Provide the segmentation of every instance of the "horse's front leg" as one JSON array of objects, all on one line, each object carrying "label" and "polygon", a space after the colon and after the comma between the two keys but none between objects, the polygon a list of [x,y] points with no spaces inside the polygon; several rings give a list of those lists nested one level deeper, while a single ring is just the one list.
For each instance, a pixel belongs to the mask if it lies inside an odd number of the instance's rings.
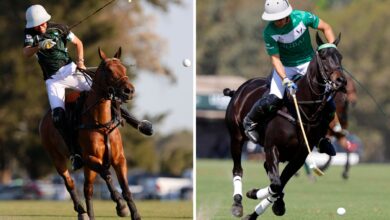
[{"label": "horse's front leg", "polygon": [[109,170],[108,169],[104,169],[100,174],[101,176],[105,181],[110,192],[111,198],[113,201],[117,203],[116,209],[117,213],[118,216],[123,217],[129,216],[130,214],[129,210],[125,202],[122,198],[120,194],[115,188],[113,184],[112,177],[112,176]]},{"label": "horse's front leg", "polygon": [[[304,164],[308,153],[306,152],[300,152],[302,153],[297,153],[295,158],[291,159],[290,161],[283,170],[280,177],[281,183],[281,192],[277,195],[277,199],[274,203],[272,207],[272,209],[275,215],[280,216],[284,215],[286,210],[285,207],[283,190],[285,186],[290,179]],[[300,149],[304,149],[303,147]]]},{"label": "horse's front leg", "polygon": [[123,197],[126,201],[131,213],[131,219],[134,220],[140,220],[141,218],[140,214],[138,212],[131,193],[129,189],[127,178],[127,171],[126,160],[123,154],[123,152],[115,161],[113,165],[114,169],[115,169],[118,180],[119,183],[122,190],[122,193]]},{"label": "horse's front leg", "polygon": [[75,185],[73,180],[71,177],[69,172],[64,165],[66,163],[64,162],[62,166],[63,166],[63,169],[59,168],[57,168],[57,171],[64,180],[64,181],[66,188],[70,195],[73,202],[74,208],[74,209],[78,214],[78,219],[81,220],[85,220],[89,219],[85,210],[79,199],[79,197],[75,188]]},{"label": "horse's front leg", "polygon": [[86,202],[87,210],[90,220],[94,220],[95,219],[94,214],[92,198],[93,194],[93,184],[96,177],[96,172],[95,172],[87,167],[85,167],[84,170],[84,178],[85,176],[84,185],[84,195]]},{"label": "horse's front leg", "polygon": [[279,174],[279,151],[275,145],[268,147],[265,145],[266,162],[264,166],[271,183],[270,186],[262,189],[253,189],[247,192],[247,197],[253,199],[261,199],[262,201],[255,207],[255,211],[251,214],[248,215],[243,219],[248,220],[256,219],[259,215],[263,214],[268,207],[276,200],[278,195],[282,194],[282,190],[283,190]]}]

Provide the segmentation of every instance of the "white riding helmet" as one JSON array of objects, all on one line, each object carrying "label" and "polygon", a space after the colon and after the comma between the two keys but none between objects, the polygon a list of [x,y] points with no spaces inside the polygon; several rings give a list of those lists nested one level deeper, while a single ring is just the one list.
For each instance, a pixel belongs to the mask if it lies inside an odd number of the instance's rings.
[{"label": "white riding helmet", "polygon": [[286,17],[290,15],[292,11],[292,8],[288,1],[289,0],[266,0],[264,9],[264,13],[262,15],[262,19],[268,21],[272,21],[279,20]]},{"label": "white riding helmet", "polygon": [[51,17],[46,11],[43,6],[39,5],[31,5],[26,11],[26,19],[27,21],[26,28],[30,28],[38,26],[50,20],[51,18]]}]

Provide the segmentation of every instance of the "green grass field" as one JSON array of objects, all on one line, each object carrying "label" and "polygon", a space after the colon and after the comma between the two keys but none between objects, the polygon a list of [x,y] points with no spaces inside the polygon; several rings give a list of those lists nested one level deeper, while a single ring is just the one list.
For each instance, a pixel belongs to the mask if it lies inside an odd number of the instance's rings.
[{"label": "green grass field", "polygon": [[[327,220],[331,219],[356,220],[386,220],[390,219],[390,165],[380,164],[360,164],[351,168],[350,173],[350,178],[346,181],[341,178],[342,167],[338,166],[333,166],[329,168],[323,177],[317,177],[315,182],[311,182],[301,168],[299,177],[292,177],[284,190],[285,192],[286,214],[281,217],[275,216],[272,211],[271,207],[261,216],[257,219],[282,219],[305,220]],[[197,160],[197,194],[196,209],[197,220],[220,219],[235,219],[230,213],[232,202],[233,187],[231,170],[233,164],[231,160]],[[269,181],[262,166],[263,162],[257,162],[243,161],[244,172],[243,185],[243,193],[253,188],[259,188],[269,185]],[[255,207],[260,201],[251,200],[246,198],[243,199],[244,211],[244,215],[252,213]],[[346,210],[346,214],[342,216],[337,215],[336,211],[338,207],[344,207]]]},{"label": "green grass field", "polygon": [[[63,201],[59,202],[51,201],[0,201],[0,220],[51,220],[53,219],[58,220],[67,219],[65,220],[77,219],[77,214],[73,210],[73,206],[71,201]],[[165,220],[170,219],[193,219],[193,207],[191,201],[175,201],[171,202],[149,201],[136,201],[137,207],[141,215],[142,219],[148,219],[152,220],[163,219]],[[115,203],[110,201],[94,200],[95,219],[107,220],[114,219],[130,219],[130,217],[122,218],[116,216]]]}]

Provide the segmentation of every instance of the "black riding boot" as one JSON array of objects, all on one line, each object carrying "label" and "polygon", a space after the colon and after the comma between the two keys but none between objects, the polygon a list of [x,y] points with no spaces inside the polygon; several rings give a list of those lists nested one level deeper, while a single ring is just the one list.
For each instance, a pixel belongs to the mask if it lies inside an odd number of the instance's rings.
[{"label": "black riding boot", "polygon": [[83,162],[81,157],[80,154],[76,153],[75,146],[72,142],[72,137],[70,129],[67,128],[65,111],[62,107],[58,107],[52,110],[52,115],[54,126],[55,126],[62,137],[66,145],[67,145],[71,156],[70,157],[72,166],[72,170],[76,170],[81,168],[83,166]]},{"label": "black riding boot", "polygon": [[[317,145],[318,148],[320,153],[325,153],[329,155],[330,156],[335,156],[336,154],[335,148],[334,147],[329,139],[330,138],[324,137],[320,139]],[[333,120],[335,116],[335,113],[336,107],[333,99],[332,99],[327,102],[327,103],[324,110],[325,111],[325,115],[323,121],[325,127],[329,129],[329,125]]]},{"label": "black riding boot", "polygon": [[270,94],[263,97],[254,104],[251,109],[246,116],[243,121],[243,128],[244,126],[246,136],[254,143],[258,143],[260,135],[259,134],[257,130],[257,124],[260,123],[264,123],[266,118],[271,114],[276,112],[280,107],[282,103],[282,99],[279,99],[276,95],[272,94]]}]

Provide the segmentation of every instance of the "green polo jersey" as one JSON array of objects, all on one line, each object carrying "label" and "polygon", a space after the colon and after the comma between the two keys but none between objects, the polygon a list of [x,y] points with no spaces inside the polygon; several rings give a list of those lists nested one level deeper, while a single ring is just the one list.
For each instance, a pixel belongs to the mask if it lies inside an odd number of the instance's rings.
[{"label": "green polo jersey", "polygon": [[276,27],[273,22],[269,22],[263,32],[263,36],[266,46],[267,53],[270,55],[274,55],[279,54],[281,61],[284,66],[293,67],[310,61],[314,55],[314,51],[312,46],[310,37],[309,28],[310,27],[317,29],[319,22],[319,18],[313,14],[305,11],[293,10],[290,16],[290,22],[281,28]]},{"label": "green polo jersey", "polygon": [[70,31],[67,26],[60,24],[53,23],[49,22],[47,25],[46,34],[41,34],[33,29],[33,28],[25,29],[25,36],[24,47],[29,46],[35,46],[33,38],[37,35],[40,40],[48,39],[52,39],[56,44],[50,49],[43,50],[39,50],[36,54],[43,73],[44,80],[47,80],[51,76],[57,72],[60,68],[68,64],[72,61],[68,53],[66,45],[68,41],[71,41],[71,39],[74,35]]}]

